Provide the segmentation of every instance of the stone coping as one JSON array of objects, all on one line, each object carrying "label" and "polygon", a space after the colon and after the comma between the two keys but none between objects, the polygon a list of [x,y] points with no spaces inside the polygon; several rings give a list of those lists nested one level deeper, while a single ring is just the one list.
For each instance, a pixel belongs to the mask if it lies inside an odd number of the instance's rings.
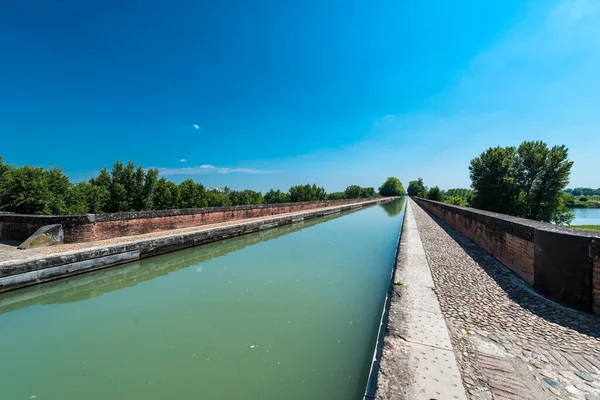
[{"label": "stone coping", "polygon": [[415,201],[425,203],[433,204],[439,208],[462,216],[480,223],[487,226],[492,226],[518,237],[526,240],[533,241],[534,237],[535,229],[568,235],[600,239],[600,232],[587,231],[563,226],[559,226],[548,223],[487,211],[466,207],[457,206],[441,202],[434,201],[418,197],[412,197]]},{"label": "stone coping", "polygon": [[296,207],[300,206],[323,205],[320,207],[330,207],[342,204],[349,204],[371,200],[377,200],[375,199],[353,199],[331,200],[299,202],[247,205],[215,207],[177,209],[144,211],[126,212],[94,214],[70,215],[47,215],[4,213],[0,213],[0,222],[30,222],[43,220],[45,224],[87,223],[128,220],[150,218],[159,218],[184,215],[203,214],[221,212],[228,212],[270,208]]}]

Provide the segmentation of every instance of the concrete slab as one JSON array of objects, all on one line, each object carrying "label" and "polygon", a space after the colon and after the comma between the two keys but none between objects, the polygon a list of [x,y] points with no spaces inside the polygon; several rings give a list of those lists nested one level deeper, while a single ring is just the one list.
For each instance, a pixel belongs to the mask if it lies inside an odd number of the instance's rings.
[{"label": "concrete slab", "polygon": [[393,291],[375,398],[381,400],[445,399],[466,400],[467,398],[445,320],[441,311],[438,299],[434,291],[435,286],[412,210],[408,203],[396,267],[395,282],[402,282],[402,285],[396,285]]}]

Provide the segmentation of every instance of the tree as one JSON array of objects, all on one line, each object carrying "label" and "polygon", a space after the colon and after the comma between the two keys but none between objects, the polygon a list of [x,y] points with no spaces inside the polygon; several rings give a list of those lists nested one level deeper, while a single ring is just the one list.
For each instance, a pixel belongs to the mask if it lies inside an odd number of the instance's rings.
[{"label": "tree", "polygon": [[571,168],[573,164],[568,158],[568,149],[564,146],[554,146],[550,149],[544,141],[525,141],[518,148],[512,147],[497,147],[488,149],[478,157],[472,160],[469,169],[472,182],[472,186],[475,190],[473,204],[476,208],[547,222],[565,223],[573,218],[563,202],[563,191],[568,182]]},{"label": "tree", "polygon": [[271,188],[264,196],[264,203],[270,204],[281,203],[286,203],[291,201],[289,194],[285,193],[280,190],[275,190]]},{"label": "tree", "polygon": [[341,200],[346,198],[345,192],[334,192],[332,193],[328,193],[326,197],[327,200]]},{"label": "tree", "polygon": [[427,194],[427,189],[424,184],[422,178],[418,178],[418,180],[414,180],[409,182],[408,191],[408,195],[411,196],[415,196],[423,198],[425,198]]},{"label": "tree", "polygon": [[401,196],[405,195],[405,191],[401,182],[398,178],[394,177],[389,177],[383,184],[383,185],[379,187],[379,194],[382,196]]},{"label": "tree", "polygon": [[360,197],[363,198],[373,198],[377,196],[377,194],[374,188],[372,187],[369,187],[365,188],[361,188],[361,192]]},{"label": "tree", "polygon": [[26,214],[64,214],[68,212],[65,200],[71,184],[68,178],[59,168],[51,168],[47,171],[42,167],[21,166],[23,167],[4,167],[0,181],[0,210],[8,211]]},{"label": "tree", "polygon": [[180,199],[179,206],[182,208],[200,208],[208,206],[208,200],[206,195],[206,191],[205,187],[201,184],[195,182],[191,179],[187,179],[182,182],[178,185]]},{"label": "tree", "polygon": [[210,207],[230,206],[231,202],[227,194],[217,189],[211,189],[206,192],[208,205]]},{"label": "tree", "polygon": [[435,201],[443,201],[443,196],[441,191],[437,185],[429,190],[427,195],[427,199]]},{"label": "tree", "polygon": [[155,210],[171,209],[175,209],[179,207],[179,193],[178,186],[173,182],[168,180],[163,177],[158,180],[154,189],[153,194],[153,204]]},{"label": "tree", "polygon": [[467,206],[468,206],[467,200],[465,198],[458,196],[450,196],[445,198],[445,202],[449,204],[466,207]]},{"label": "tree", "polygon": [[290,187],[289,192],[290,198],[292,202],[313,201],[320,201],[326,199],[326,193],[324,187],[317,187],[316,184],[311,185],[307,184],[305,185],[298,185]]},{"label": "tree", "polygon": [[344,194],[345,198],[350,199],[356,199],[361,197],[362,189],[360,186],[356,185],[350,185],[352,186],[348,186],[344,192]]}]

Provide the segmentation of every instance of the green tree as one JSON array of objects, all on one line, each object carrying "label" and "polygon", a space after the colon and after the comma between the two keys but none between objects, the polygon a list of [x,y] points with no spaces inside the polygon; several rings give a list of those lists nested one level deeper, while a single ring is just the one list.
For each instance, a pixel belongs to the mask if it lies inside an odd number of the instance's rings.
[{"label": "green tree", "polygon": [[264,203],[269,204],[282,203],[286,203],[291,201],[289,194],[285,193],[280,190],[275,190],[271,188],[264,196]]},{"label": "green tree", "polygon": [[497,147],[488,149],[478,157],[472,160],[469,169],[473,187],[475,191],[472,204],[477,208],[546,222],[567,223],[574,217],[563,202],[562,193],[567,184],[573,163],[568,160],[568,149],[564,146],[554,146],[550,149],[544,141],[525,141],[518,148],[512,147]]},{"label": "green tree", "polygon": [[443,196],[441,191],[438,186],[435,186],[428,191],[427,195],[427,199],[435,201],[443,201]]},{"label": "green tree", "polygon": [[405,195],[405,191],[401,182],[398,178],[394,177],[388,177],[381,187],[379,187],[379,194],[382,196],[401,196]]},{"label": "green tree", "polygon": [[292,202],[313,201],[320,201],[326,199],[326,193],[324,187],[317,187],[316,184],[311,185],[307,184],[305,185],[298,185],[290,187],[289,192],[290,198]]},{"label": "green tree", "polygon": [[206,192],[207,196],[208,206],[211,207],[230,206],[231,202],[227,194],[217,189],[211,189]]},{"label": "green tree", "polygon": [[361,192],[360,197],[363,198],[373,198],[377,196],[377,194],[374,188],[372,187],[368,187],[364,188],[361,188]]},{"label": "green tree", "polygon": [[179,207],[179,193],[178,186],[173,182],[162,177],[156,183],[153,193],[153,200],[154,210],[175,209]]},{"label": "green tree", "polygon": [[200,208],[208,206],[208,200],[206,195],[206,191],[205,187],[201,184],[195,182],[191,179],[187,179],[179,184],[180,206],[182,208]]},{"label": "green tree", "polygon": [[455,195],[453,196],[449,196],[444,199],[446,203],[464,207],[468,206],[467,200],[464,198],[460,196]]},{"label": "green tree", "polygon": [[345,198],[350,199],[355,199],[360,198],[362,193],[362,189],[360,186],[356,185],[353,185],[349,186],[345,189],[344,194]]},{"label": "green tree", "polygon": [[414,180],[409,182],[408,190],[407,191],[409,196],[415,196],[423,198],[425,198],[427,194],[427,189],[424,184],[422,178],[418,178],[418,180]]}]

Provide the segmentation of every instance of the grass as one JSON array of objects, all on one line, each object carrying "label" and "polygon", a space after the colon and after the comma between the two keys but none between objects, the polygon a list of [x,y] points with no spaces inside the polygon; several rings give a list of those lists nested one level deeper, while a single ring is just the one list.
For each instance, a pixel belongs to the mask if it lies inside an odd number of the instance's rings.
[{"label": "grass", "polygon": [[600,232],[600,225],[571,225],[570,227],[578,229],[585,230]]},{"label": "grass", "polygon": [[[595,195],[593,196],[578,196],[574,197],[574,202],[570,205],[571,207],[580,208],[595,208],[600,207],[600,196]],[[582,197],[586,197],[588,200],[584,202],[578,200]]]},{"label": "grass", "polygon": [[396,282],[395,281],[394,285],[399,286],[403,286],[404,283],[400,281]]}]

